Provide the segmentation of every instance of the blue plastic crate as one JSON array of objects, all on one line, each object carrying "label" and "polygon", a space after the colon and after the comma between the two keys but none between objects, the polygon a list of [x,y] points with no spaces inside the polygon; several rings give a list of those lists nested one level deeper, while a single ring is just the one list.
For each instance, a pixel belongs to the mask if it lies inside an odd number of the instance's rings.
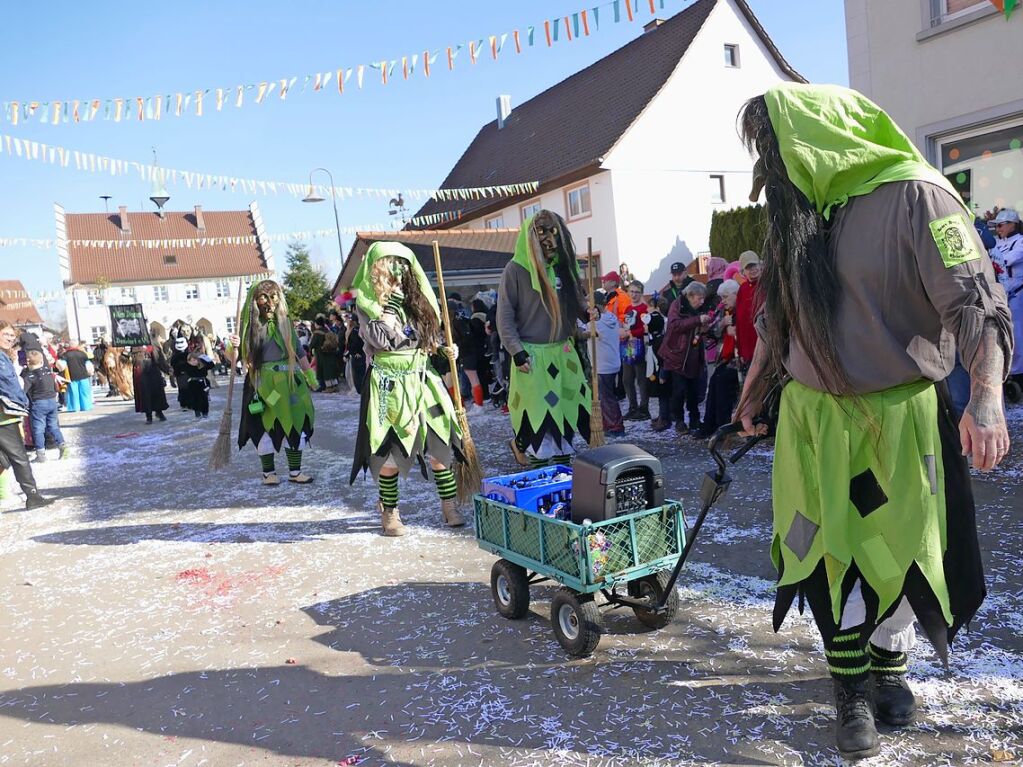
[{"label": "blue plastic crate", "polygon": [[[514,506],[525,511],[536,513],[541,505],[548,508],[555,502],[570,502],[572,483],[570,467],[557,465],[514,474],[484,479],[481,493],[484,497]],[[552,477],[560,472],[569,475],[567,479],[560,481],[551,481],[524,488],[514,488],[514,481],[528,479],[532,480],[545,475]]]}]

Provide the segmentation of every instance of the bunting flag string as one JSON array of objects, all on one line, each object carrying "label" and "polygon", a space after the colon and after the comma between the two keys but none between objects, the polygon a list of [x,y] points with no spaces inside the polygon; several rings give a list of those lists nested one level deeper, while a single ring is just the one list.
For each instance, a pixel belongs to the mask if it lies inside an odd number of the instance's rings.
[{"label": "bunting flag string", "polygon": [[[151,249],[177,249],[208,246],[245,245],[267,242],[277,243],[330,237],[334,237],[338,234],[356,234],[360,232],[378,232],[391,230],[388,226],[381,224],[368,224],[358,226],[289,232],[265,235],[260,237],[256,235],[158,239],[122,239],[112,240],[90,239],[70,239],[63,241],[66,245],[84,248],[101,249],[121,249],[131,247],[137,247]],[[26,247],[48,249],[56,247],[57,239],[16,238],[0,238],[0,247]]]},{"label": "bunting flag string", "polygon": [[0,155],[68,168],[73,164],[76,170],[119,176],[137,174],[143,181],[177,185],[183,183],[188,189],[225,191],[267,195],[289,194],[300,199],[312,191],[322,196],[333,195],[339,199],[352,198],[392,198],[404,193],[417,200],[458,201],[516,196],[535,193],[540,185],[535,181],[481,187],[438,189],[416,189],[368,187],[310,185],[306,183],[247,179],[223,175],[164,168],[135,161],[113,158],[12,136],[0,133]]},{"label": "bunting flag string", "polygon": [[[394,80],[394,73],[399,65],[403,80],[410,80],[415,74],[420,54],[415,53],[327,71],[225,87],[198,88],[175,93],[125,98],[56,99],[45,101],[37,99],[0,101],[2,119],[13,125],[33,121],[55,125],[89,122],[99,119],[120,123],[139,122],[186,115],[203,116],[211,111],[222,112],[225,106],[243,107],[248,96],[250,103],[262,104],[275,97],[284,102],[292,92],[326,92],[329,81],[334,77],[338,94],[344,94],[344,85],[355,75],[358,90],[363,88],[366,67],[381,71],[381,86]],[[567,42],[599,32],[600,10],[611,8],[613,22],[634,21],[641,8],[648,6],[652,15],[665,7],[666,0],[649,0],[641,5],[641,0],[610,0],[602,4],[543,21],[542,26],[548,48],[563,39]],[[475,65],[488,42],[492,60],[496,61],[508,36],[512,36],[516,55],[535,46],[535,31],[538,25],[528,25],[523,36],[518,29],[475,38],[465,43],[424,50],[421,55],[423,78],[430,78],[432,65],[440,54],[445,52],[449,71],[453,70],[460,51],[467,48],[471,64]],[[1020,0],[991,0],[1009,16]]]}]

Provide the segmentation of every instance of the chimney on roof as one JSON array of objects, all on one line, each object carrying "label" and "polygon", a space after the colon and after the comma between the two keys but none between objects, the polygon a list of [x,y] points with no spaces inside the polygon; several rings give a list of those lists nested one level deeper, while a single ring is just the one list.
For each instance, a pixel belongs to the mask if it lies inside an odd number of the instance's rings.
[{"label": "chimney on roof", "polygon": [[131,234],[131,229],[127,214],[127,206],[121,205],[123,206],[119,206],[119,217],[120,227],[122,234],[129,235]]},{"label": "chimney on roof", "polygon": [[195,205],[195,209],[196,227],[199,232],[205,232],[206,229],[203,214],[202,207],[199,205]]},{"label": "chimney on roof", "polygon": [[643,26],[644,33],[652,31],[664,23],[665,19],[655,18]]},{"label": "chimney on roof", "polygon": [[497,121],[498,129],[503,129],[508,118],[512,110],[511,104],[510,95],[499,95],[497,99]]}]

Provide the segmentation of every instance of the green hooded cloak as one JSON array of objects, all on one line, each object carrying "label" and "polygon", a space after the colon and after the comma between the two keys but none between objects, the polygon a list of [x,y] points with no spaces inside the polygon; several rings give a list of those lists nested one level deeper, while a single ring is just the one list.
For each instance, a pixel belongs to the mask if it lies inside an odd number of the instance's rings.
[{"label": "green hooded cloak", "polygon": [[924,181],[942,187],[962,203],[961,199],[951,183],[929,163],[887,113],[860,93],[840,86],[785,83],[769,89],[765,94],[769,114],[790,180],[815,206],[818,212],[828,220],[832,207],[844,205],[850,197],[868,194],[885,183],[913,180]]},{"label": "green hooded cloak", "polygon": [[[859,397],[856,402],[792,382],[783,389],[773,464],[774,531],[771,554],[780,576],[774,623],[777,630],[796,593],[806,595],[825,640],[839,627],[853,581],[860,578],[867,610],[864,644],[878,621],[906,596],[942,658],[949,638],[974,614],[984,595],[966,464],[957,453],[955,428],[933,382],[923,380]],[[952,185],[925,160],[890,117],[862,95],[846,88],[787,83],[770,89],[765,99],[789,177],[825,217],[854,196],[866,195],[886,183],[917,180],[940,186],[962,202]],[[878,425],[876,434],[863,425],[871,422]]]}]

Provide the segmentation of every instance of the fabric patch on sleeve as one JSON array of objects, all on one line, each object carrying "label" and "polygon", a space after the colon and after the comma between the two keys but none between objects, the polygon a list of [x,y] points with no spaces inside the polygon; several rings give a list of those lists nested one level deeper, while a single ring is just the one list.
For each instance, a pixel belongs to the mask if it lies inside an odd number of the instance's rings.
[{"label": "fabric patch on sleeve", "polygon": [[971,227],[962,214],[954,214],[930,222],[929,227],[934,241],[939,251],[946,268],[951,268],[976,259],[980,258],[980,253],[975,244],[970,231]]}]

